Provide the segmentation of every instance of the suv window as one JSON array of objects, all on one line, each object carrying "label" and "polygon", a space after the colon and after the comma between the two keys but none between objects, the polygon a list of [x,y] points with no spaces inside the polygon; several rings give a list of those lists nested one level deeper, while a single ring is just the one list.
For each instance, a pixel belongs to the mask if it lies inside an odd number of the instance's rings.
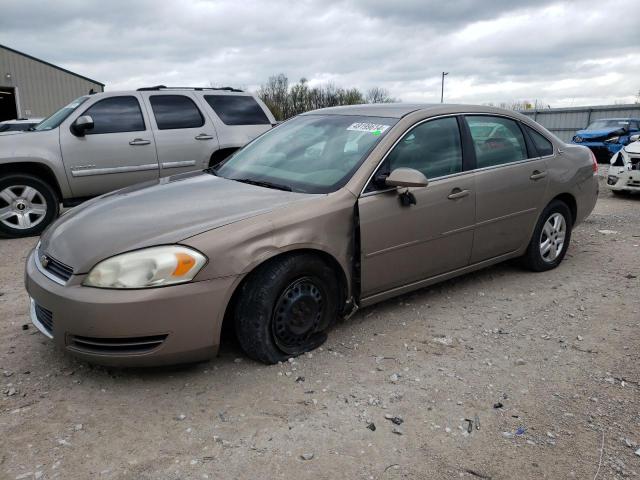
[{"label": "suv window", "polygon": [[482,168],[505,164],[526,159],[528,155],[523,134],[517,123],[513,120],[501,117],[483,116],[467,116],[466,119],[469,126],[474,145],[476,156],[477,168]]},{"label": "suv window", "polygon": [[138,100],[132,96],[118,96],[116,97],[110,97],[100,100],[84,111],[82,115],[88,115],[92,117],[94,123],[94,127],[86,132],[86,134],[100,134],[126,132],[145,131],[145,124]]},{"label": "suv window", "polygon": [[400,167],[412,168],[420,171],[430,180],[435,178],[457,173],[462,171],[462,152],[459,128],[456,118],[451,117],[428,121],[417,126],[407,132],[390,153],[385,163],[389,172]]},{"label": "suv window", "polygon": [[195,103],[189,98],[183,95],[154,95],[149,98],[156,121],[159,130],[197,128],[204,125],[204,118]]},{"label": "suv window", "polygon": [[553,155],[553,144],[549,141],[542,135],[533,129],[525,125],[525,127],[530,137],[534,144],[539,156],[544,156]]},{"label": "suv window", "polygon": [[205,95],[204,97],[207,102],[220,118],[226,125],[244,125],[271,124],[263,110],[253,97],[249,96],[225,95]]}]

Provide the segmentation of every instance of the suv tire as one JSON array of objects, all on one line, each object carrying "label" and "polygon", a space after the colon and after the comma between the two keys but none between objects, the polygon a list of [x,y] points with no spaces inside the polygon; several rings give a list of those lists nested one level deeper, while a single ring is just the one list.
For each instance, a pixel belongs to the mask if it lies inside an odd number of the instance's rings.
[{"label": "suv tire", "polygon": [[327,336],[324,330],[338,317],[340,292],[335,272],[318,256],[310,254],[293,254],[280,259],[269,261],[257,269],[242,286],[235,310],[235,328],[240,345],[246,354],[253,359],[269,364],[273,364],[315,349],[326,340]]},{"label": "suv tire", "polygon": [[40,234],[59,214],[59,200],[54,189],[46,182],[35,176],[24,174],[11,174],[0,179],[0,237],[11,238],[27,237]]}]

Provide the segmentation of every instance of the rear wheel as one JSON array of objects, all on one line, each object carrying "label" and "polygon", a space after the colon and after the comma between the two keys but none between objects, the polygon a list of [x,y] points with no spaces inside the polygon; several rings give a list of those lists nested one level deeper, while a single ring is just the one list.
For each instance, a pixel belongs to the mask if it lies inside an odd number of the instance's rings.
[{"label": "rear wheel", "polygon": [[0,236],[11,238],[24,237],[40,234],[58,215],[59,209],[59,201],[53,188],[38,177],[24,174],[14,174],[0,179]]},{"label": "rear wheel", "polygon": [[557,267],[563,260],[569,245],[572,228],[572,216],[569,207],[562,201],[554,200],[544,210],[538,221],[526,252],[522,259],[525,267],[533,271],[545,271]]},{"label": "rear wheel", "polygon": [[278,362],[314,349],[321,345],[327,338],[325,330],[338,317],[339,297],[340,293],[335,273],[321,258],[310,254],[299,254],[273,260],[258,268],[250,277],[242,287],[235,312],[235,322],[236,332],[240,345],[248,356],[256,360],[270,364]]}]

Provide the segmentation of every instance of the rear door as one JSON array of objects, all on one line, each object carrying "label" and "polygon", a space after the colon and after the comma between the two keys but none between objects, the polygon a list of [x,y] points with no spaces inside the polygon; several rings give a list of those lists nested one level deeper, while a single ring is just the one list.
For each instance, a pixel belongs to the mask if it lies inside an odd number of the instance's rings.
[{"label": "rear door", "polygon": [[360,224],[361,252],[362,296],[366,297],[454,270],[468,265],[472,247],[475,212],[475,199],[474,174],[463,170],[463,152],[458,120],[455,116],[421,122],[407,132],[392,149],[374,177],[387,174],[396,168],[405,167],[419,170],[428,178],[429,184],[425,187],[407,189],[415,196],[416,204],[404,206],[399,199],[400,190],[370,183],[358,201]]},{"label": "rear door", "polygon": [[[60,128],[60,142],[64,165],[74,197],[87,197],[97,195],[137,183],[158,178],[158,165],[154,140],[148,120],[140,104],[140,99],[136,93],[99,98],[89,106],[78,109]],[[80,138],[72,134],[69,127],[78,117],[85,115],[91,116],[95,126]]]},{"label": "rear door", "polygon": [[218,148],[216,131],[211,120],[205,116],[197,105],[195,99],[190,92],[170,93],[150,93],[144,93],[152,121],[160,169],[160,176],[166,176],[174,174],[207,168],[212,155]]},{"label": "rear door", "polygon": [[524,126],[511,118],[487,115],[467,115],[466,119],[473,142],[476,159],[476,222],[471,259],[472,264],[516,251],[528,243],[539,214],[544,207],[543,202],[548,183],[547,168],[548,155],[539,156],[529,137],[525,137]]},{"label": "rear door", "polygon": [[202,94],[208,112],[216,124],[216,128],[219,133],[220,148],[239,148],[245,145],[255,138],[271,128],[275,121],[268,109],[252,96],[244,94],[215,92]]}]

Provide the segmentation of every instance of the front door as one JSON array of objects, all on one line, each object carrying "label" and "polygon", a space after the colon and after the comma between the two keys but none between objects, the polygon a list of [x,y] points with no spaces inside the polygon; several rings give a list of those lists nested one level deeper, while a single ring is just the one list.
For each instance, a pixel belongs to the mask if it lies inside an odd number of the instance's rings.
[{"label": "front door", "polygon": [[211,120],[201,112],[193,97],[187,94],[174,94],[152,93],[145,96],[155,125],[154,130],[160,168],[160,176],[165,176],[207,168],[212,154],[219,147],[215,129]]},{"label": "front door", "polygon": [[[140,107],[138,97],[131,95],[106,97],[94,103],[60,127],[60,141],[63,160],[74,197],[85,197],[94,196],[137,183],[158,178],[158,166],[153,135]],[[78,116],[90,115],[94,123],[93,129],[87,130],[84,136],[76,136],[71,132],[67,123],[72,123]]]},{"label": "front door", "polygon": [[474,115],[466,118],[474,145],[476,160],[476,222],[471,263],[476,263],[516,251],[528,243],[541,209],[548,182],[547,171],[547,158],[539,156],[532,142],[527,146],[522,126],[512,119],[494,116]]},{"label": "front door", "polygon": [[457,117],[447,117],[427,121],[419,124],[408,131],[390,152],[373,179],[400,167],[407,167],[421,171],[429,181],[429,186],[408,189],[415,199],[415,204],[406,206],[401,203],[399,194],[407,189],[390,189],[372,182],[365,190],[358,203],[360,220],[362,297],[367,297],[460,268],[468,265],[472,245],[475,216],[475,197],[474,174],[463,172],[463,153]]}]

